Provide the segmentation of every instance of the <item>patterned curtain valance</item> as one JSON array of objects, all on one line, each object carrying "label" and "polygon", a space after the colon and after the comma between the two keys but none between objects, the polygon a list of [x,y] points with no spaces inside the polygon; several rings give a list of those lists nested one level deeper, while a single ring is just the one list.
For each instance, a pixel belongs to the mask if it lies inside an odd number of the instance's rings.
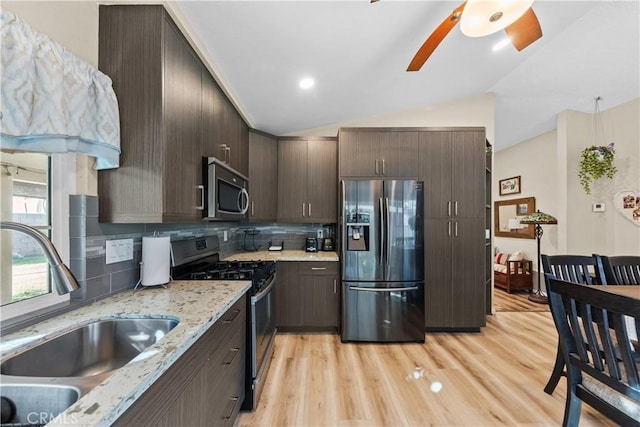
[{"label": "patterned curtain valance", "polygon": [[119,110],[110,78],[77,57],[47,36],[36,31],[9,12],[1,9],[0,32],[1,53],[0,62],[0,146],[4,149],[49,153],[77,152],[97,157],[96,168],[100,170],[119,167],[120,143]]}]

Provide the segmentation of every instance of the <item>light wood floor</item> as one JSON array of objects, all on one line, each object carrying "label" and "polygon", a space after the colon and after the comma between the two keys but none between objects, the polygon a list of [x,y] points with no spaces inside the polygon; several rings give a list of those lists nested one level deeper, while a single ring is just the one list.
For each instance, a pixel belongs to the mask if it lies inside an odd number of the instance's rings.
[{"label": "light wood floor", "polygon": [[[321,334],[309,335],[280,335],[276,337],[275,354],[258,409],[252,413],[243,413],[235,423],[239,426],[493,426],[558,426],[562,423],[566,387],[563,379],[552,397],[542,391],[551,371],[556,349],[557,338],[550,312],[527,312],[499,312],[487,318],[489,324],[479,333],[427,333],[425,344],[342,344],[338,335]],[[614,425],[585,404],[582,410],[581,426],[609,426]],[[438,382],[442,389],[436,393]]]},{"label": "light wood floor", "polygon": [[495,287],[493,297],[493,303],[496,312],[536,312],[534,311],[548,312],[549,308],[547,304],[541,304],[532,302],[528,300],[530,294],[527,292],[518,291],[510,294],[503,290]]}]

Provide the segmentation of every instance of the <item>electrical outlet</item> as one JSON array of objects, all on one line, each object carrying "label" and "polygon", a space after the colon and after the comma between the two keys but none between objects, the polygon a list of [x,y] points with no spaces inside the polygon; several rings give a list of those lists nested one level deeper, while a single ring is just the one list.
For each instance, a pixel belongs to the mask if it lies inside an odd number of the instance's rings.
[{"label": "electrical outlet", "polygon": [[223,232],[223,240],[224,242],[228,241],[228,232],[229,231],[225,230]]},{"label": "electrical outlet", "polygon": [[133,239],[119,239],[117,240],[107,240],[105,245],[106,257],[106,264],[110,264],[134,259],[133,258]]},{"label": "electrical outlet", "polygon": [[321,229],[317,230],[317,238],[323,238],[323,231],[324,230]]}]

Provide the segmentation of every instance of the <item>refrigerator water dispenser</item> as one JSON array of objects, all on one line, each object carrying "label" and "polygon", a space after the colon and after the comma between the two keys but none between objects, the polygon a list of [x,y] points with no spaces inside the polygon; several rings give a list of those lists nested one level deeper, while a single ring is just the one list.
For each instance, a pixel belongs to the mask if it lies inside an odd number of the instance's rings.
[{"label": "refrigerator water dispenser", "polygon": [[348,232],[347,251],[369,251],[369,225],[351,225],[347,224]]}]

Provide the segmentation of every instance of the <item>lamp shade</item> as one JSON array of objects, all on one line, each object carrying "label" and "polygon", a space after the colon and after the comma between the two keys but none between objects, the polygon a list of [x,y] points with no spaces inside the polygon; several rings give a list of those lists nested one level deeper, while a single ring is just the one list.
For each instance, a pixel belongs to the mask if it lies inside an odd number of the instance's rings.
[{"label": "lamp shade", "polygon": [[460,28],[463,34],[472,37],[478,37],[491,34],[503,29],[514,22],[519,18],[531,7],[533,0],[467,0],[464,10],[460,19]]},{"label": "lamp shade", "polygon": [[520,218],[520,224],[556,224],[558,223],[556,218],[539,210],[533,213]]}]

